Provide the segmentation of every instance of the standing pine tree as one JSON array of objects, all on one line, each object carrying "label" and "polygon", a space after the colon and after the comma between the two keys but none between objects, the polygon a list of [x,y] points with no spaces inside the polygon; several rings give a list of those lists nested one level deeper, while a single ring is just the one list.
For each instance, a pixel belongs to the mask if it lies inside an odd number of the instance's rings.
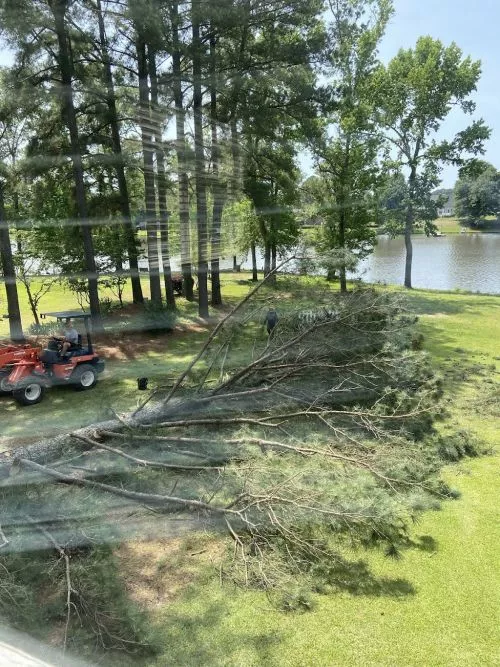
[{"label": "standing pine tree", "polygon": [[373,125],[373,74],[377,61],[377,50],[392,12],[391,0],[330,0],[331,22],[328,27],[330,47],[326,65],[330,80],[325,108],[327,120],[322,134],[310,143],[324,187],[320,189],[319,211],[326,222],[321,245],[323,250],[340,249],[338,266],[341,292],[347,291],[346,266],[353,250],[360,259],[374,249],[375,233],[371,226],[371,210],[370,194],[377,180],[377,161],[380,139]]}]

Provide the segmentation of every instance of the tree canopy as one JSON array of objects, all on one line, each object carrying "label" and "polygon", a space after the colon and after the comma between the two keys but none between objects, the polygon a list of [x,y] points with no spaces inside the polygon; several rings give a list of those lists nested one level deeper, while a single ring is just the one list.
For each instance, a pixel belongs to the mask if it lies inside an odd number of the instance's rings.
[{"label": "tree canopy", "polygon": [[443,164],[464,165],[472,157],[483,152],[485,140],[489,137],[490,131],[482,120],[476,120],[450,140],[440,140],[437,133],[453,107],[457,107],[466,114],[471,114],[476,109],[470,95],[475,91],[481,72],[480,62],[464,56],[457,45],[444,46],[441,42],[430,37],[421,37],[414,48],[400,50],[387,66],[380,65],[375,77],[374,94],[376,98],[375,123],[387,140],[389,151],[388,161],[404,174],[407,187],[404,209],[405,215],[404,233],[406,249],[405,286],[411,288],[412,248],[411,236],[415,224],[423,224],[428,233],[433,233],[432,217],[420,216],[419,211],[427,211],[431,205],[431,195],[439,183],[439,175]]},{"label": "tree canopy", "polygon": [[480,225],[482,220],[488,216],[498,216],[500,212],[500,174],[494,166],[483,161],[474,164],[472,169],[463,170],[454,188],[454,200],[455,212],[457,216],[464,219],[473,226]]}]

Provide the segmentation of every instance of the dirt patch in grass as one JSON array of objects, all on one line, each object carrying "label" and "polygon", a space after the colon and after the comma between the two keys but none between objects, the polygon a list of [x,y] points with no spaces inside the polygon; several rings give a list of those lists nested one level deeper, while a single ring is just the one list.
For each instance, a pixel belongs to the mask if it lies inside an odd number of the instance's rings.
[{"label": "dirt patch in grass", "polygon": [[176,600],[190,584],[199,578],[201,568],[214,566],[221,556],[224,548],[223,541],[212,536],[196,534],[180,538],[170,538],[148,541],[137,540],[125,542],[118,547],[115,554],[119,562],[119,570],[129,597],[142,608],[153,611]]},{"label": "dirt patch in grass", "polygon": [[171,346],[175,345],[178,340],[194,334],[205,334],[209,332],[218,320],[218,318],[212,318],[206,321],[196,318],[182,319],[176,323],[174,330],[169,332],[163,331],[154,332],[134,331],[127,332],[119,329],[115,333],[111,333],[112,323],[107,325],[108,332],[95,338],[95,344],[102,356],[108,360],[122,361],[129,359],[135,359],[149,353],[163,353]]}]

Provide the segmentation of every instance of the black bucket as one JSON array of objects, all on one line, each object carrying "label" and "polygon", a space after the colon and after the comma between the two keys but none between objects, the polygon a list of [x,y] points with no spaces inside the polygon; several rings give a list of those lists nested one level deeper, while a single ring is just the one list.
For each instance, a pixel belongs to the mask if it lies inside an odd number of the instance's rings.
[{"label": "black bucket", "polygon": [[137,384],[138,390],[142,391],[146,391],[148,388],[148,378],[138,378],[137,380]]}]

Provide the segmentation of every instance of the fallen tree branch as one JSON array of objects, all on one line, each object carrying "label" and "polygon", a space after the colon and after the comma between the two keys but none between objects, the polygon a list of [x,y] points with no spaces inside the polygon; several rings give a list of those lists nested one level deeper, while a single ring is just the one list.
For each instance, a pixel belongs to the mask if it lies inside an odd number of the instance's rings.
[{"label": "fallen tree branch", "polygon": [[95,481],[91,481],[84,478],[77,478],[60,472],[28,460],[20,459],[19,463],[21,466],[53,478],[62,483],[85,487],[96,488],[109,493],[123,497],[142,504],[164,505],[170,503],[179,505],[193,510],[204,510],[213,513],[222,515],[229,513],[236,516],[241,517],[239,512],[208,504],[201,501],[158,494],[150,494],[132,491]]},{"label": "fallen tree branch", "polygon": [[[357,458],[348,456],[328,450],[311,448],[312,447],[289,445],[281,442],[268,440],[257,438],[241,438],[239,439],[224,439],[223,443],[228,445],[235,446],[254,445],[260,447],[263,451],[267,448],[289,451],[303,456],[316,455],[338,460],[348,463],[356,467],[361,467],[366,469],[371,472],[374,476],[391,485],[399,483],[409,485],[419,485],[388,477],[375,469],[368,463]],[[170,438],[167,436],[151,436],[155,440],[169,441],[173,440],[196,444],[205,444],[219,441],[199,438]],[[104,434],[114,437],[122,435],[110,432],[105,432]],[[136,439],[150,439],[150,436],[133,436]],[[95,444],[99,447],[99,442]]]},{"label": "fallen tree branch", "polygon": [[42,526],[38,523],[29,515],[25,514],[26,520],[40,532],[41,532],[48,541],[60,555],[60,558],[64,560],[65,564],[66,592],[66,618],[63,645],[63,653],[66,649],[70,618],[71,620],[71,607],[73,604],[71,599],[72,593],[76,593],[72,586],[70,567],[70,560],[68,555],[64,549],[60,546],[52,535]]},{"label": "fallen tree branch", "polygon": [[0,548],[2,548],[6,546],[10,543],[0,525],[0,536],[2,539],[2,543],[0,544]]},{"label": "fallen tree branch", "polygon": [[100,448],[122,457],[138,465],[154,468],[174,470],[193,471],[219,470],[224,466],[196,466],[177,464],[171,464],[143,459],[140,459],[129,454],[119,449],[111,447],[103,443],[92,440],[83,435],[71,434],[73,437],[83,441],[90,445],[90,446]]},{"label": "fallen tree branch", "polygon": [[[172,436],[158,436],[142,435],[102,430],[101,429],[100,434],[106,437],[115,438],[126,439],[145,442],[151,442],[152,438],[156,440],[168,442],[184,442],[188,443],[213,442],[210,440],[205,440]],[[176,450],[168,449],[171,453],[188,457],[199,458],[204,460],[207,458],[206,455],[186,450]]]},{"label": "fallen tree branch", "polygon": [[[221,419],[213,418],[204,418],[188,420],[180,420],[146,424],[141,424],[139,428],[169,428],[184,427],[204,425],[228,425],[241,424],[258,425],[273,428],[278,427],[278,424],[269,423],[269,420],[274,418],[272,417],[259,419],[239,417],[232,418]],[[281,418],[278,415],[276,419]]]},{"label": "fallen tree branch", "polygon": [[[166,397],[163,402],[164,405],[168,403],[182,384],[185,379],[207,350],[212,342],[219,332],[224,326],[227,321],[251,299],[254,294],[258,292],[269,279],[273,276],[286,264],[295,258],[291,257],[281,263],[273,270],[230,311],[216,326],[210,334],[199,352],[192,360],[181,374]],[[156,392],[155,390],[132,414],[132,418],[135,418],[138,413],[152,400]]]}]

